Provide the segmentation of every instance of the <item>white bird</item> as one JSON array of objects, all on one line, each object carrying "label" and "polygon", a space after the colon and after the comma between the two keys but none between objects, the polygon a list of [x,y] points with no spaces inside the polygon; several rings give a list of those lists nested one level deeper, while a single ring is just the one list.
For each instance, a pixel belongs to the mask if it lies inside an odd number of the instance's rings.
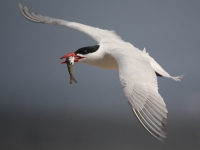
[{"label": "white bird", "polygon": [[[114,31],[105,30],[74,22],[51,18],[46,16],[43,16],[31,11],[26,7],[19,4],[22,15],[31,21],[38,23],[44,23],[64,26],[67,27],[78,30],[88,35],[96,41],[99,45],[85,47],[81,48],[74,52],[65,55],[61,57],[61,59],[66,58],[73,56],[75,57],[75,62],[80,62],[92,65],[103,68],[118,70],[119,72],[119,78],[124,91],[124,93],[133,111],[137,118],[147,131],[159,140],[163,140],[166,136],[164,129],[166,122],[168,112],[166,108],[166,104],[161,96],[158,92],[157,78],[156,75],[159,76],[171,78],[179,82],[182,76],[172,77],[146,52],[146,48],[142,51],[136,48],[131,44],[122,40]],[[65,61],[61,63],[67,63]]]}]

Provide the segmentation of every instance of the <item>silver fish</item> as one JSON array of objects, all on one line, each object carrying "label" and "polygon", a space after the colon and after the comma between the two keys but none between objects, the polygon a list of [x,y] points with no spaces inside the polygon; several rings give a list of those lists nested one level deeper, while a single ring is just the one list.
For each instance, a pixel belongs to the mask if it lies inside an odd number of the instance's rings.
[{"label": "silver fish", "polygon": [[72,82],[78,83],[77,82],[77,81],[74,76],[73,74],[74,70],[74,65],[73,67],[74,61],[74,57],[71,57],[67,58],[67,64],[68,70],[70,77],[70,84],[72,84]]}]

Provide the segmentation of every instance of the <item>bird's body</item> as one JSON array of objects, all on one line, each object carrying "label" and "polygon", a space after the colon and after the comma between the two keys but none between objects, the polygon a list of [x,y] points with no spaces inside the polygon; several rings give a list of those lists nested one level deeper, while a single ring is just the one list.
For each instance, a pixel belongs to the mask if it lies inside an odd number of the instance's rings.
[{"label": "bird's body", "polygon": [[[131,44],[122,40],[114,31],[105,30],[85,25],[79,23],[56,19],[36,14],[20,4],[20,9],[23,15],[28,19],[34,22],[51,24],[64,26],[78,30],[88,35],[94,39],[98,44],[98,45],[81,48],[74,52],[65,55],[60,59],[67,58],[72,56],[75,57],[75,62],[80,62],[96,66],[102,68],[118,70],[119,72],[119,78],[125,94],[132,109],[138,119],[145,129],[155,137],[160,140],[166,137],[164,130],[164,126],[166,123],[167,115],[167,111],[166,106],[162,98],[158,92],[157,78],[156,75],[171,78],[178,81],[181,76],[175,77],[170,76],[146,51],[146,48],[142,51],[136,48]],[[66,64],[66,61],[62,62]]]}]

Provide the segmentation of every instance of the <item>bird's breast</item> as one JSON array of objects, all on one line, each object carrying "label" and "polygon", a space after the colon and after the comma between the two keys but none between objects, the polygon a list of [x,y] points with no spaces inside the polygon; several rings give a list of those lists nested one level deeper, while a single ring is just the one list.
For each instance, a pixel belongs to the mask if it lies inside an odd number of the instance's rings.
[{"label": "bird's breast", "polygon": [[91,60],[87,61],[82,62],[84,63],[95,66],[105,69],[119,70],[118,69],[118,65],[116,60],[111,55],[107,54],[108,55],[105,55],[101,58],[90,61]]}]

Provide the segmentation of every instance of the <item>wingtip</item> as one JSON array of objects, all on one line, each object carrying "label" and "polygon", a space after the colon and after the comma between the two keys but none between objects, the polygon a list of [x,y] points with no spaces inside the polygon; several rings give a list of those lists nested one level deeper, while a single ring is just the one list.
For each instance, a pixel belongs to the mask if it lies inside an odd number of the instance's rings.
[{"label": "wingtip", "polygon": [[24,9],[23,11],[24,7],[20,2],[19,4],[19,8],[22,14],[24,15],[24,11],[23,13]]},{"label": "wingtip", "polygon": [[155,130],[151,128],[150,128],[145,124],[146,120],[145,121],[143,117],[139,117],[142,116],[139,111],[138,111],[133,108],[132,109],[136,117],[146,130],[147,131],[153,136],[157,139],[161,141],[164,141],[165,138],[167,138],[167,135],[165,131],[163,130],[164,126],[164,124],[160,129],[162,130],[159,131]]},{"label": "wingtip", "polygon": [[19,4],[19,8],[22,9],[23,6],[20,2]]}]

